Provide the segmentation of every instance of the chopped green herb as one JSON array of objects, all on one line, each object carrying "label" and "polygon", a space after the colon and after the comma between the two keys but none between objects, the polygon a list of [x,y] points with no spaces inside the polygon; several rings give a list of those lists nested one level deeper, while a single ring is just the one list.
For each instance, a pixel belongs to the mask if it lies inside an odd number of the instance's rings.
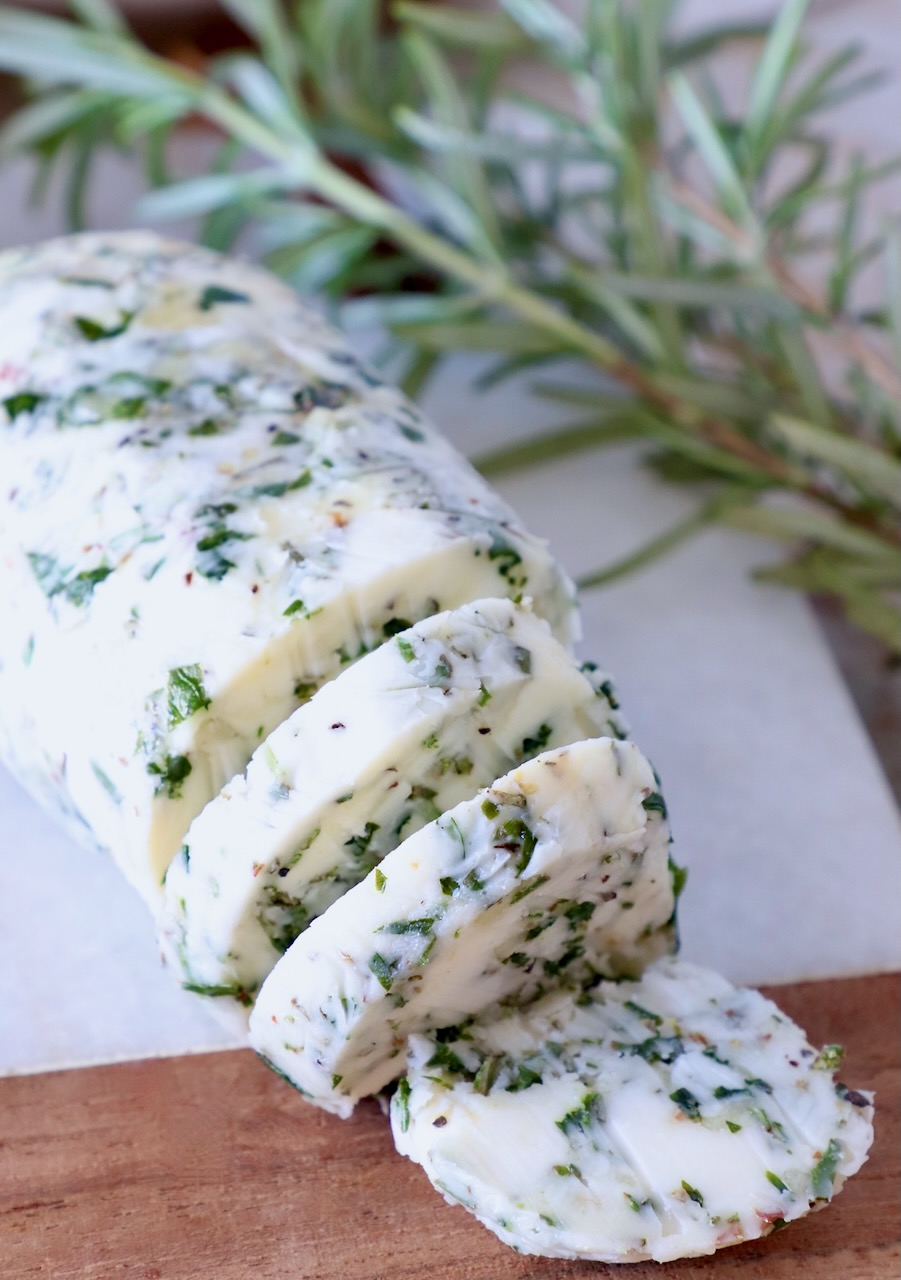
[{"label": "chopped green herb", "polygon": [[554,1172],[559,1176],[574,1176],[580,1179],[581,1173],[578,1167],[573,1164],[567,1165],[554,1165]]},{"label": "chopped green herb", "polygon": [[82,606],[92,597],[95,586],[102,582],[114,572],[110,566],[100,565],[93,569],[81,571],[64,586],[63,593],[66,599],[75,606]]},{"label": "chopped green herb", "polygon": [[118,420],[131,420],[140,416],[144,411],[147,402],[146,397],[138,396],[123,399],[115,403],[110,410],[110,418]]},{"label": "chopped green herb", "polygon": [[476,704],[480,707],[484,707],[491,700],[492,695],[485,685],[484,681],[480,680],[480,693]]},{"label": "chopped green herb", "polygon": [[817,1199],[828,1199],[831,1195],[837,1169],[838,1162],[842,1154],[841,1144],[834,1139],[831,1139],[824,1153],[812,1170],[811,1181],[814,1194]]},{"label": "chopped green herb", "polygon": [[704,1206],[704,1200],[703,1195],[686,1181],[682,1180],[681,1184],[682,1188],[690,1199],[702,1207]]},{"label": "chopped green herb", "polygon": [[437,734],[433,733],[422,742],[423,747],[427,749],[436,749],[439,745],[439,740]]},{"label": "chopped green herb", "polygon": [[310,913],[303,900],[287,893],[277,885],[264,885],[263,891],[267,903],[257,914],[258,921],[277,951],[283,954],[310,923]]},{"label": "chopped green herb", "polygon": [[463,883],[466,888],[474,892],[478,892],[484,889],[484,882],[478,876],[474,868],[465,877]]},{"label": "chopped green herb", "polygon": [[385,889],[388,882],[385,874],[378,868],[376,868],[374,879],[375,887],[378,892],[384,892]]},{"label": "chopped green herb", "polygon": [[542,1083],[542,1074],[520,1062],[517,1067],[516,1077],[506,1087],[505,1092],[517,1092],[525,1090],[533,1085]]},{"label": "chopped green herb", "polygon": [[171,669],[168,674],[167,689],[167,711],[169,728],[175,727],[200,710],[209,707],[210,699],[205,690],[203,682],[203,669],[198,663],[187,666]]},{"label": "chopped green herb", "polygon": [[217,304],[245,304],[250,302],[251,298],[247,294],[216,285],[209,285],[202,291],[197,305],[201,311],[208,312]]},{"label": "chopped green herb", "polygon": [[686,1088],[679,1088],[669,1095],[671,1101],[675,1102],[681,1111],[693,1121],[697,1121],[701,1119],[700,1103],[694,1094]]},{"label": "chopped green herb", "polygon": [[91,765],[93,773],[104,789],[115,803],[120,804],[123,797],[109,777],[105,772],[95,761],[91,761]]},{"label": "chopped green herb", "polygon": [[687,868],[680,867],[674,861],[670,855],[668,861],[668,868],[670,873],[674,898],[678,899],[684,890],[686,882],[688,878],[688,872]]},{"label": "chopped green herb", "polygon": [[518,565],[522,563],[522,558],[512,545],[499,534],[495,534],[488,553],[490,561],[498,561],[498,571],[502,577],[509,579],[512,570]]},{"label": "chopped green herb", "polygon": [[411,1117],[409,1104],[411,1089],[408,1079],[404,1077],[399,1081],[395,1095],[395,1099],[400,1117],[400,1131],[405,1134],[409,1129]]},{"label": "chopped green herb", "polygon": [[472,1083],[472,1087],[474,1092],[483,1096],[487,1096],[496,1080],[503,1060],[501,1056],[496,1055],[485,1058],[478,1069]]},{"label": "chopped green herb", "polygon": [[530,758],[540,753],[547,745],[552,733],[552,729],[550,725],[542,723],[533,736],[527,737],[523,740],[520,754],[525,758]]},{"label": "chopped green herb", "polygon": [[500,846],[512,845],[514,849],[519,847],[519,855],[515,864],[515,873],[521,877],[530,861],[537,844],[537,840],[531,829],[521,819],[510,819],[504,823],[500,829],[500,833],[507,837],[507,844]]},{"label": "chopped green herb", "polygon": [[786,1132],[781,1123],[771,1118],[763,1108],[753,1107],[748,1111],[762,1126],[769,1135],[775,1137],[782,1142],[787,1143],[788,1139]]},{"label": "chopped green herb", "polygon": [[218,435],[221,429],[220,425],[211,419],[207,419],[202,422],[187,429],[188,436],[195,437],[204,437]]},{"label": "chopped green herb", "polygon": [[295,599],[283,612],[283,616],[290,617],[296,614],[304,611],[305,607],[304,602],[299,599]]},{"label": "chopped green herb", "polygon": [[301,437],[295,433],[283,430],[279,430],[273,437],[271,442],[273,446],[280,447],[288,446],[297,443],[301,442]]},{"label": "chopped green herb", "polygon": [[531,877],[528,881],[523,882],[511,896],[509,900],[512,906],[536,890],[542,885],[548,881],[549,877],[546,873]]},{"label": "chopped green herb", "polygon": [[413,625],[409,620],[402,618],[395,617],[390,619],[383,625],[382,632],[385,637],[389,638],[409,629]]},{"label": "chopped green herb", "polygon": [[658,1062],[670,1064],[684,1052],[684,1046],[680,1037],[676,1036],[669,1037],[655,1036],[634,1044],[614,1042],[612,1047],[621,1052],[627,1052],[631,1055],[640,1057],[650,1064]]},{"label": "chopped green herb", "polygon": [[317,690],[318,686],[315,682],[297,681],[293,687],[293,695],[298,701],[303,702],[309,699]]},{"label": "chopped green herb", "polygon": [[440,771],[442,775],[452,771],[460,776],[465,776],[472,772],[473,766],[472,760],[467,757],[461,756],[456,757],[446,757],[439,759],[438,763]]},{"label": "chopped green herb", "polygon": [[767,1170],[765,1173],[766,1179],[779,1191],[784,1193],[789,1191],[789,1189],[787,1185],[778,1175],[771,1171]]},{"label": "chopped green herb", "polygon": [[332,1074],[331,1079],[331,1087],[336,1090],[343,1080],[343,1076],[339,1074]]},{"label": "chopped green herb", "polygon": [[371,822],[367,822],[362,833],[354,836],[344,842],[346,847],[350,849],[355,857],[362,858],[367,855],[374,835],[380,829],[378,824]]},{"label": "chopped green herb", "polygon": [[773,1087],[766,1081],[760,1078],[746,1078],[744,1084],[751,1088],[755,1088],[767,1094],[773,1094]]},{"label": "chopped green herb", "polygon": [[452,666],[446,655],[442,655],[436,664],[433,672],[429,679],[429,685],[440,684],[451,678],[452,672]]},{"label": "chopped green herb", "polygon": [[485,799],[482,803],[481,808],[483,814],[490,820],[492,820],[498,816],[499,811],[499,807],[489,799]]},{"label": "chopped green herb", "polygon": [[404,661],[408,663],[413,661],[415,657],[415,651],[411,642],[404,638],[397,638],[397,644],[398,648]]},{"label": "chopped green herb", "polygon": [[832,1072],[838,1069],[843,1062],[845,1050],[841,1044],[829,1044],[824,1046],[811,1065],[813,1069]]},{"label": "chopped green herb", "polygon": [[560,1120],[556,1121],[557,1127],[566,1135],[576,1132],[585,1133],[594,1123],[603,1121],[605,1114],[603,1100],[597,1092],[588,1092],[582,1099],[579,1107],[569,1112]]},{"label": "chopped green herb", "polygon": [[10,419],[14,421],[20,414],[31,412],[47,399],[46,395],[37,392],[23,391],[1,400],[3,405]]},{"label": "chopped green herb", "polygon": [[171,800],[180,797],[182,784],[192,771],[192,766],[188,757],[184,755],[166,755],[162,762],[156,761],[149,762],[146,767],[147,773],[159,779],[154,791],[158,794],[164,792]]},{"label": "chopped green herb", "polygon": [[73,322],[81,335],[90,342],[112,339],[121,335],[127,330],[134,317],[135,312],[121,312],[119,324],[106,328],[97,322],[87,317],[77,316],[73,318]]},{"label": "chopped green herb", "polygon": [[308,413],[315,408],[322,408],[333,409],[342,407],[347,401],[351,393],[351,388],[339,383],[324,381],[317,384],[309,384],[299,389],[293,397],[296,408],[303,412]]},{"label": "chopped green herb", "polygon": [[725,1086],[720,1085],[715,1088],[713,1092],[713,1097],[719,1100],[742,1095],[748,1095],[749,1089],[745,1087],[730,1088]]},{"label": "chopped green herb", "polygon": [[661,1016],[645,1008],[632,1000],[625,1000],[624,1006],[643,1020],[655,1027],[662,1025],[663,1020]]},{"label": "chopped green herb", "polygon": [[426,438],[423,432],[411,427],[401,424],[400,429],[401,433],[410,441],[416,443],[423,442]]},{"label": "chopped green herb", "polygon": [[651,792],[642,802],[642,806],[648,813],[656,812],[665,818],[667,815],[667,808],[662,794],[658,792]]},{"label": "chopped green herb", "polygon": [[518,669],[525,674],[530,674],[532,669],[531,651],[526,648],[518,645],[514,647],[513,654],[514,662]]},{"label": "chopped green herb", "polygon": [[459,890],[459,882],[452,877],[442,877],[439,882],[441,887],[442,893],[447,896],[452,896],[455,892]]},{"label": "chopped green herb", "polygon": [[253,995],[237,983],[227,984],[203,984],[190,981],[186,981],[182,985],[185,990],[201,995],[212,997],[233,997],[246,1007],[250,1007],[253,1003]]},{"label": "chopped green herb", "polygon": [[573,902],[565,909],[564,914],[569,922],[571,929],[575,930],[588,922],[591,918],[594,912],[596,904],[592,902]]},{"label": "chopped green herb", "polygon": [[730,1132],[735,1133],[741,1131],[742,1125],[729,1120],[726,1120],[726,1125]]},{"label": "chopped green herb", "polygon": [[312,473],[306,469],[292,481],[279,481],[253,486],[246,491],[248,496],[252,498],[269,497],[278,498],[289,492],[293,492],[306,487],[312,482]]},{"label": "chopped green herb", "polygon": [[459,1057],[447,1044],[439,1042],[436,1046],[434,1052],[425,1065],[427,1069],[435,1067],[440,1067],[455,1074],[472,1078],[472,1073],[468,1072],[463,1062]]},{"label": "chopped green herb", "polygon": [[424,917],[415,919],[394,922],[381,926],[377,931],[393,935],[427,935],[432,932],[436,917]]},{"label": "chopped green herb", "polygon": [[386,991],[390,991],[393,983],[396,964],[388,961],[378,953],[374,953],[369,962],[369,968]]},{"label": "chopped green herb", "polygon": [[213,550],[229,541],[238,541],[249,540],[252,535],[221,526],[215,528],[208,534],[198,540],[197,549],[202,552]]}]

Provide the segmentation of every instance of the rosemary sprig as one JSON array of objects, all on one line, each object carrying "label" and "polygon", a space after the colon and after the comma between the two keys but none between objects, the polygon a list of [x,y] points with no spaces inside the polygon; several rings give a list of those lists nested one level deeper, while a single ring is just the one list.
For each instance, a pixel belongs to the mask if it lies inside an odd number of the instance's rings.
[{"label": "rosemary sprig", "polygon": [[[635,436],[654,443],[648,459],[663,477],[701,486],[699,510],[669,534],[585,578],[593,586],[637,567],[713,520],[785,543],[788,558],[759,574],[768,580],[840,597],[850,618],[901,652],[898,602],[901,489],[901,382],[890,356],[901,357],[901,227],[861,245],[857,232],[861,199],[870,184],[898,174],[898,163],[870,166],[859,156],[838,176],[818,120],[824,109],[870,86],[852,49],[813,63],[802,46],[806,0],[787,0],[764,40],[743,113],[731,116],[717,93],[717,58],[726,42],[763,33],[724,25],[687,40],[672,34],[672,0],[589,0],[581,26],[548,0],[502,0],[488,13],[404,0],[387,14],[378,0],[221,0],[254,46],[210,59],[202,75],[151,53],[132,36],[107,0],[77,0],[78,25],[0,8],[0,65],[27,78],[31,101],[7,124],[0,151],[34,153],[42,168],[69,163],[69,210],[78,221],[93,158],[103,145],[144,148],[150,189],[142,208],[158,218],[201,214],[205,242],[224,250],[251,228],[271,266],[300,287],[328,293],[380,320],[409,353],[407,384],[414,390],[451,350],[477,350],[495,356],[484,379],[492,382],[528,367],[587,365],[596,381],[535,386],[582,415],[555,434],[486,452],[481,465],[491,472]],[[179,122],[200,116],[224,136],[213,172],[184,181],[168,173],[167,141]],[[863,312],[854,299],[859,272],[877,257],[885,263],[886,302]],[[807,283],[803,260],[812,247],[829,258],[821,292]],[[523,87],[538,66],[557,85],[553,100]]]}]

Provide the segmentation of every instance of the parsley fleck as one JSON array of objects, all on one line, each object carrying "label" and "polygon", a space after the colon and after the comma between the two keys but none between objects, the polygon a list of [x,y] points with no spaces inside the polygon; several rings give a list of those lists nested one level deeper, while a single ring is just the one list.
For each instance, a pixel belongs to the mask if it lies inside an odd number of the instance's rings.
[{"label": "parsley fleck", "polygon": [[413,645],[409,640],[402,638],[397,638],[397,646],[403,659],[407,663],[412,662],[415,656],[415,651]]},{"label": "parsley fleck", "polygon": [[500,830],[514,846],[519,848],[519,855],[515,864],[515,871],[517,875],[522,875],[529,863],[538,841],[531,829],[521,819],[510,819],[502,825]]},{"label": "parsley fleck", "polygon": [[665,818],[667,815],[667,808],[662,795],[658,792],[651,792],[642,802],[643,807],[648,813],[656,812]]},{"label": "parsley fleck", "polygon": [[90,318],[79,316],[74,317],[73,321],[80,334],[88,341],[93,342],[111,339],[119,336],[127,330],[134,317],[135,312],[121,312],[119,323],[107,328]]},{"label": "parsley fleck", "polygon": [[495,534],[488,554],[490,561],[498,561],[498,571],[502,577],[509,579],[512,570],[518,565],[522,563],[522,558],[512,545],[499,534]]},{"label": "parsley fleck", "polygon": [[186,981],[182,985],[185,990],[201,995],[212,997],[232,997],[238,1000],[244,1006],[249,1007],[253,1002],[252,995],[238,983],[224,984],[203,984],[190,981]]},{"label": "parsley fleck", "polygon": [[410,1122],[410,1111],[409,1104],[411,1089],[408,1079],[403,1077],[398,1084],[395,1096],[395,1102],[399,1115],[400,1129],[403,1134],[409,1130]]},{"label": "parsley fleck", "polygon": [[389,638],[409,629],[413,625],[409,620],[402,618],[395,617],[388,620],[383,626],[382,630],[385,637]]},{"label": "parsley fleck", "polygon": [[514,905],[536,890],[542,885],[548,881],[549,876],[545,874],[541,874],[533,877],[522,883],[516,891],[510,897],[510,904]]},{"label": "parsley fleck", "polygon": [[376,868],[374,881],[376,890],[383,893],[388,882],[386,876],[380,869]]},{"label": "parsley fleck", "polygon": [[393,935],[428,935],[432,931],[435,921],[435,917],[424,917],[415,919],[394,922],[380,927],[377,931]]},{"label": "parsley fleck", "polygon": [[474,1092],[483,1096],[487,1096],[496,1080],[502,1063],[502,1057],[495,1055],[485,1058],[478,1069],[472,1083],[472,1087]]},{"label": "parsley fleck", "polygon": [[513,660],[518,669],[525,674],[531,674],[532,667],[531,654],[530,650],[522,646],[516,645],[513,651]]},{"label": "parsley fleck", "polygon": [[203,669],[198,663],[187,666],[171,669],[168,674],[167,697],[168,727],[173,728],[200,710],[209,707],[210,699],[205,690],[203,682]]},{"label": "parsley fleck", "polygon": [[120,793],[104,770],[94,761],[91,761],[91,765],[93,773],[104,789],[115,803],[121,803],[122,797]]},{"label": "parsley fleck", "polygon": [[835,1139],[831,1139],[826,1150],[812,1171],[811,1178],[813,1191],[817,1199],[826,1199],[830,1197],[836,1173],[838,1161],[842,1153],[842,1147]]},{"label": "parsley fleck", "polygon": [[624,1006],[643,1020],[656,1027],[662,1025],[663,1020],[661,1016],[645,1008],[632,1000],[625,1000]]},{"label": "parsley fleck", "polygon": [[520,1063],[517,1068],[517,1073],[514,1079],[506,1087],[506,1092],[518,1092],[527,1089],[533,1085],[542,1083],[542,1075],[538,1072],[524,1064]]},{"label": "parsley fleck", "polygon": [[385,991],[390,991],[393,984],[396,963],[388,961],[377,952],[370,958],[369,968]]},{"label": "parsley fleck", "polygon": [[535,732],[534,736],[526,737],[523,741],[520,754],[525,758],[530,758],[542,752],[547,745],[552,733],[552,727],[544,722]]},{"label": "parsley fleck", "polygon": [[181,785],[192,771],[192,766],[188,757],[184,755],[166,755],[162,761],[152,761],[147,764],[146,769],[147,773],[160,779],[155,788],[156,795],[163,792],[171,799],[179,798],[181,794]]},{"label": "parsley fleck", "polygon": [[704,1206],[704,1198],[700,1191],[699,1191],[686,1181],[682,1180],[681,1184],[682,1188],[690,1199],[697,1204],[702,1207]]},{"label": "parsley fleck", "polygon": [[447,1044],[438,1042],[435,1047],[435,1051],[426,1063],[426,1069],[439,1067],[456,1074],[466,1077],[472,1075],[467,1070],[464,1063],[459,1057]]},{"label": "parsley fleck", "polygon": [[787,1185],[778,1175],[768,1169],[765,1173],[766,1179],[779,1191],[783,1193],[788,1192],[789,1189]]},{"label": "parsley fleck", "polygon": [[688,1118],[694,1121],[699,1121],[701,1117],[700,1103],[694,1094],[686,1088],[679,1088],[669,1095],[670,1098]]},{"label": "parsley fleck", "polygon": [[27,391],[22,391],[4,399],[2,403],[10,419],[14,421],[20,414],[33,412],[36,407],[47,399],[46,395],[39,393]]},{"label": "parsley fleck", "polygon": [[596,1121],[603,1121],[605,1113],[603,1100],[597,1092],[591,1092],[584,1095],[579,1106],[569,1112],[560,1120],[556,1121],[557,1127],[567,1136],[574,1132],[585,1133]]},{"label": "parsley fleck", "polygon": [[249,295],[235,290],[216,285],[209,285],[202,291],[197,305],[201,311],[208,312],[217,304],[245,304],[251,301]]},{"label": "parsley fleck", "polygon": [[363,832],[345,841],[345,847],[350,849],[354,857],[362,859],[366,857],[370,850],[370,846],[374,835],[380,829],[378,824],[370,821],[366,823]]}]

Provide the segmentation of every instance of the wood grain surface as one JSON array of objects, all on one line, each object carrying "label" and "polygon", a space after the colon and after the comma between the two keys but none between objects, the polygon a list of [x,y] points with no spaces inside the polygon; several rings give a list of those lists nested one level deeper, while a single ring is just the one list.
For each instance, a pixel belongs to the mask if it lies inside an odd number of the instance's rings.
[{"label": "wood grain surface", "polygon": [[445,1206],[419,1168],[395,1155],[385,1119],[374,1104],[364,1104],[346,1123],[313,1109],[246,1050],[131,1063],[0,1080],[0,1275],[5,1280],[250,1280],[569,1280],[618,1276],[634,1280],[670,1275],[681,1280],[718,1276],[750,1280],[888,1280],[899,1275],[899,977],[892,975],[777,987],[768,991],[816,1042],[844,1042],[848,1051],[842,1074],[852,1086],[877,1090],[877,1137],[869,1163],[829,1208],[764,1241],[746,1243],[705,1260],[617,1267],[522,1257],[505,1248],[461,1209]]}]

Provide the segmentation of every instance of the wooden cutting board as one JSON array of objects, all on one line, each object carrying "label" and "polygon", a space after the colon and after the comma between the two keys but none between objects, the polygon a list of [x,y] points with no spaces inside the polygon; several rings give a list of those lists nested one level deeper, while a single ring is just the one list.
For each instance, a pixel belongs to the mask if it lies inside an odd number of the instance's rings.
[{"label": "wooden cutting board", "polygon": [[768,993],[819,1042],[844,1042],[848,1052],[842,1074],[852,1086],[877,1090],[877,1137],[869,1163],[829,1208],[766,1240],[746,1244],[701,1261],[616,1267],[522,1257],[507,1249],[462,1210],[444,1205],[419,1168],[395,1155],[385,1119],[374,1104],[363,1104],[347,1123],[317,1112],[245,1050],[147,1061],[0,1080],[0,1276],[5,1280],[326,1280],[569,1280],[589,1278],[700,1280],[714,1273],[752,1280],[894,1280],[899,1270],[899,977],[893,975],[778,987]]}]

